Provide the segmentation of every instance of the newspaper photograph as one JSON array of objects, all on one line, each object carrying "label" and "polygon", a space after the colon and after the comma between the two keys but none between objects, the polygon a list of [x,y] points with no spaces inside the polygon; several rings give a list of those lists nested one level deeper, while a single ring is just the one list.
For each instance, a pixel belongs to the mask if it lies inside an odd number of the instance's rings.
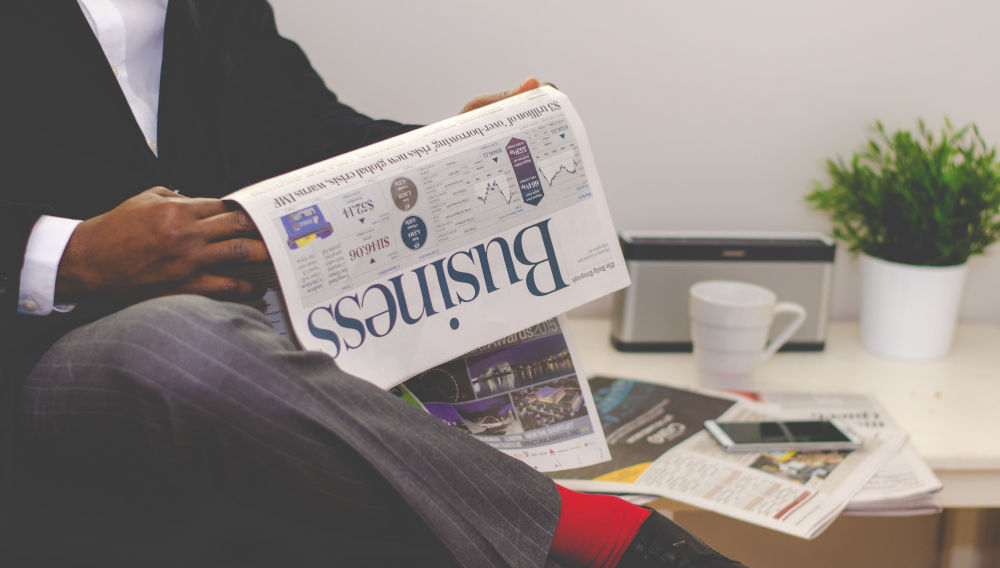
[{"label": "newspaper photograph", "polygon": [[627,286],[629,279],[583,125],[567,97],[549,86],[540,88],[248,187],[226,197],[245,208],[261,234],[275,266],[291,330],[303,348],[329,352],[343,369],[386,387],[489,342]]},{"label": "newspaper photograph", "polygon": [[548,320],[476,349],[462,356],[424,371],[392,389],[397,394],[450,426],[461,430],[541,471],[549,472],[589,465],[610,459],[589,385],[575,364],[578,359],[565,332],[564,317]]},{"label": "newspaper photograph", "polygon": [[[629,473],[612,477],[604,475],[568,477],[552,475],[569,488],[597,492],[642,493],[661,496],[802,538],[813,539],[834,521],[853,497],[903,446],[906,436],[897,429],[858,431],[865,439],[862,449],[851,451],[796,451],[728,453],[699,425],[682,440],[667,448],[650,463],[638,458],[619,460],[613,435],[607,434],[612,460],[606,467],[611,471]],[[728,406],[722,406],[719,415],[704,417],[728,420],[774,420],[776,416],[767,412],[771,407],[734,396],[731,400],[719,393],[720,400],[728,400]],[[650,385],[646,398],[656,400],[675,397],[683,390],[661,385]],[[604,391],[592,383],[596,403],[606,429],[602,404]],[[700,390],[691,394],[711,395],[708,391]]]}]

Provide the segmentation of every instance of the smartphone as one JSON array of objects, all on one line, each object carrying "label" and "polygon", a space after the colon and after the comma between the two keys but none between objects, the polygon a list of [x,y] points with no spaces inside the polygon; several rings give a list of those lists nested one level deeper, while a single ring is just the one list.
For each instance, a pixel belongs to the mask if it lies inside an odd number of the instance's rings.
[{"label": "smartphone", "polygon": [[852,450],[860,448],[864,440],[837,419],[827,420],[743,422],[724,422],[709,420],[704,423],[707,430],[723,447],[727,452],[752,452],[786,450],[815,451],[838,450]]}]

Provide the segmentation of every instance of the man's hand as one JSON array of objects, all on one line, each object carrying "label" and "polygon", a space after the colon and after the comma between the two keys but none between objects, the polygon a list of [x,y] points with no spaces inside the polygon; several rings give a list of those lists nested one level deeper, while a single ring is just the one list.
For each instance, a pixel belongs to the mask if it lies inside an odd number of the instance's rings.
[{"label": "man's hand", "polygon": [[129,199],[109,212],[81,222],[71,237],[59,265],[56,286],[56,299],[60,302],[77,302],[91,300],[112,301],[126,304],[157,296],[182,293],[193,293],[221,299],[243,300],[259,297],[262,292],[252,282],[223,274],[235,265],[266,262],[270,257],[245,212],[228,210],[221,200],[183,197],[163,187],[155,187]]},{"label": "man's hand", "polygon": [[461,109],[460,114],[467,112],[524,92],[537,88],[541,85],[555,86],[550,83],[540,83],[536,78],[529,78],[522,83],[517,89],[508,91],[502,91],[497,93],[478,95],[471,100]]}]

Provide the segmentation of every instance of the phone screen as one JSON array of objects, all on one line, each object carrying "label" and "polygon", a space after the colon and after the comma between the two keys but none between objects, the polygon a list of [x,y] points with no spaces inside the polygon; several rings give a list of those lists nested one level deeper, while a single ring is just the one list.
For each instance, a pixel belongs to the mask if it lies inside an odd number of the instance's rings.
[{"label": "phone screen", "polygon": [[794,421],[790,422],[721,422],[717,425],[737,444],[805,443],[816,442],[851,442],[849,438],[834,425],[826,421]]}]

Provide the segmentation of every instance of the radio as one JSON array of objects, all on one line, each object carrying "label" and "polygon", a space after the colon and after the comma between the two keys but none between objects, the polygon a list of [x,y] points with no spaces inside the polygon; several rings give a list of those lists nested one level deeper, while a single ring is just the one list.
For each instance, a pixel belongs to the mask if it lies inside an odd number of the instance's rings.
[{"label": "radio", "polygon": [[[694,283],[705,280],[734,280],[748,282],[771,289],[781,301],[797,302],[806,308],[807,315],[804,324],[783,347],[781,351],[822,351],[825,345],[835,245],[832,239],[818,233],[739,233],[649,232],[630,231],[618,235],[633,284],[615,294],[613,306],[611,341],[620,351],[688,351],[692,349],[688,308],[689,289]],[[773,328],[780,331],[780,321]]]}]

